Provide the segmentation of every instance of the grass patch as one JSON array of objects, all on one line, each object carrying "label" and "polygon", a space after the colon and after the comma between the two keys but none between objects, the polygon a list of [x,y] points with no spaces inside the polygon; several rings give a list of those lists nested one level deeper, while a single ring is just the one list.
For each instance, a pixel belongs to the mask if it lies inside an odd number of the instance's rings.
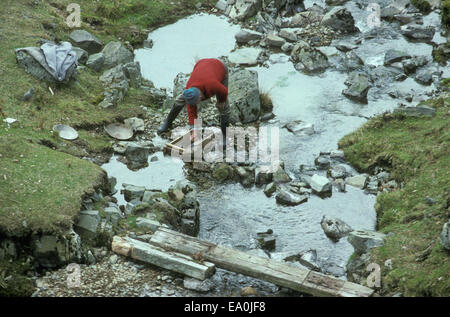
[{"label": "grass patch", "polygon": [[[436,108],[436,116],[432,118],[412,118],[399,115],[386,114],[372,119],[358,130],[342,139],[339,143],[350,163],[360,171],[373,172],[374,166],[385,166],[390,168],[392,176],[399,182],[405,182],[404,188],[393,192],[380,194],[377,198],[376,206],[378,230],[385,233],[394,232],[393,236],[388,237],[384,246],[374,249],[371,255],[373,262],[382,264],[386,259],[392,259],[393,270],[382,269],[382,285],[387,293],[401,292],[407,296],[450,296],[450,254],[441,247],[439,236],[443,225],[450,217],[449,203],[450,199],[449,172],[450,161],[449,140],[450,142],[449,116],[450,96],[447,94],[438,99],[426,101],[428,105]],[[426,203],[426,197],[432,197],[437,203],[430,205]],[[427,249],[427,255],[422,256]]]},{"label": "grass patch", "polygon": [[269,113],[273,111],[273,104],[272,99],[270,95],[270,91],[261,91],[260,94],[261,112],[262,113]]}]

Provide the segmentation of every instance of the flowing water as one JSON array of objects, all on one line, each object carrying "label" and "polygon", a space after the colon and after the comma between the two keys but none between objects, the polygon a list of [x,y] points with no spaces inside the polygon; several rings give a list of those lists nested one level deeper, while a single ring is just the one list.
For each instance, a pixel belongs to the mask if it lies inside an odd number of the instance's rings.
[{"label": "flowing water", "polygon": [[[326,237],[320,225],[323,215],[341,219],[355,229],[375,230],[376,218],[374,207],[376,196],[366,194],[361,190],[348,186],[345,194],[333,189],[332,197],[323,199],[312,194],[306,203],[293,207],[278,206],[274,197],[266,198],[261,187],[243,188],[239,183],[217,186],[199,194],[201,213],[200,238],[245,250],[257,248],[256,233],[272,229],[276,237],[276,252],[290,251],[295,252],[315,249],[323,270],[345,279],[345,264],[354,250],[344,237],[336,244]],[[361,126],[369,117],[397,107],[399,101],[386,95],[391,90],[414,91],[416,96],[432,91],[434,87],[420,85],[410,78],[400,82],[377,83],[369,91],[367,105],[356,104],[342,95],[347,74],[332,70],[319,75],[309,76],[298,72],[284,54],[274,54],[263,66],[251,68],[258,72],[260,89],[269,93],[274,103],[275,118],[268,122],[267,126],[280,127],[280,159],[285,162],[286,170],[294,179],[299,178],[299,164],[314,165],[313,160],[322,151],[336,150],[339,139]],[[225,18],[212,15],[198,14],[154,31],[149,36],[154,42],[153,48],[136,50],[136,59],[141,64],[143,76],[153,82],[157,88],[167,88],[170,92],[177,72],[191,72],[196,59],[226,55],[235,47],[234,35],[238,32],[239,26],[228,23]],[[149,162],[148,168],[134,172],[128,171],[125,165],[116,161],[115,157],[103,167],[110,176],[118,177],[118,188],[123,183],[127,183],[165,190],[177,180],[183,178],[181,162],[162,157],[159,152],[159,162]],[[356,51],[366,64],[382,69],[385,50],[393,48],[406,51],[412,55],[422,55],[431,56],[432,45],[408,42],[383,21],[380,34],[363,41]],[[298,119],[314,124],[316,133],[310,136],[296,136],[281,128],[285,123]],[[345,5],[352,13],[362,32],[371,32],[364,22],[369,12],[365,11],[367,4],[357,5],[352,1]],[[221,272],[222,289],[237,287],[252,280],[237,275]],[[425,21],[430,24],[440,23],[431,14]],[[307,7],[312,6],[313,1],[304,1]],[[345,39],[351,40],[360,35]],[[434,40],[441,41],[438,35]]]}]

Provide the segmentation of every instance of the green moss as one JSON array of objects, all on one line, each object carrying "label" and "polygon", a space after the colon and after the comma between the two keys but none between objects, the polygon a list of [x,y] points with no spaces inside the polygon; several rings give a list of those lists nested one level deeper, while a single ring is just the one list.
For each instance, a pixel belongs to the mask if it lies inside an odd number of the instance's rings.
[{"label": "green moss", "polygon": [[418,9],[422,12],[422,13],[427,14],[431,11],[431,7],[430,3],[426,0],[411,0],[411,3]]},{"label": "green moss", "polygon": [[[393,260],[393,270],[383,270],[382,282],[384,290],[388,293],[402,292],[405,296],[450,296],[450,255],[440,246],[439,237],[443,225],[448,219],[447,201],[450,197],[450,190],[448,186],[450,157],[449,152],[450,131],[448,121],[450,98],[448,94],[437,99],[425,101],[425,104],[436,108],[436,116],[432,118],[409,118],[398,115],[385,114],[370,120],[358,130],[342,139],[339,143],[350,163],[362,171],[372,172],[375,166],[384,165],[391,169],[391,175],[399,182],[405,182],[404,189],[378,195],[376,205],[378,229],[385,233],[395,233],[387,238],[384,246],[374,249],[371,255],[373,262],[383,264],[388,258]],[[432,252],[422,260],[417,258],[431,245]],[[425,203],[426,197],[432,197],[438,203],[430,205]]]},{"label": "green moss", "polygon": [[30,270],[29,264],[25,263],[20,260],[18,260],[11,262],[4,260],[0,262],[0,297],[27,297],[31,296],[34,291],[34,287],[33,283],[30,279],[26,277],[26,273]]},{"label": "green moss", "polygon": [[442,4],[442,25],[447,28],[450,28],[450,0],[444,0]]}]

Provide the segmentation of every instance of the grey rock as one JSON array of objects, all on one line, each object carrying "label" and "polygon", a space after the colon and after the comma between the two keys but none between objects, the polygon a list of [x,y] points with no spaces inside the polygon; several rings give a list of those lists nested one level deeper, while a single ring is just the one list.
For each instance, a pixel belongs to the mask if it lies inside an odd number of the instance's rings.
[{"label": "grey rock", "polygon": [[240,69],[229,72],[229,90],[230,92],[228,96],[232,115],[231,116],[233,122],[238,122],[247,123],[255,121],[259,118],[261,108],[259,92],[258,75],[256,71],[252,71],[245,69]]},{"label": "grey rock", "polygon": [[328,26],[334,30],[345,34],[358,32],[358,30],[355,26],[355,22],[350,12],[345,8],[341,6],[337,6],[332,8],[329,12],[325,14],[322,20],[322,24]]},{"label": "grey rock", "polygon": [[144,39],[143,46],[145,48],[151,49],[153,47],[153,43],[154,44],[152,39],[146,39],[145,41]]},{"label": "grey rock", "polygon": [[319,170],[325,170],[329,168],[330,166],[330,161],[327,157],[323,156],[318,156],[314,161],[315,164]]},{"label": "grey rock", "polygon": [[125,75],[128,80],[131,87],[138,88],[140,87],[142,79],[141,70],[139,62],[132,62],[130,63],[124,64],[123,69]]},{"label": "grey rock", "polygon": [[344,67],[348,70],[346,71],[353,71],[353,70],[361,68],[364,64],[363,60],[353,51],[348,51],[350,52],[345,53],[344,63]]},{"label": "grey rock", "polygon": [[336,242],[341,238],[349,234],[353,229],[343,221],[341,219],[335,218],[330,218],[324,215],[321,221],[321,226],[327,236],[328,237],[332,240]]},{"label": "grey rock", "polygon": [[262,0],[236,0],[235,4],[234,5],[231,9],[229,15],[230,18],[242,21],[253,16],[259,11],[261,10],[262,6]]},{"label": "grey rock", "polygon": [[337,187],[339,192],[344,192],[346,191],[346,187],[345,182],[343,179],[337,179],[335,180],[335,184]]},{"label": "grey rock", "polygon": [[411,74],[415,72],[418,68],[423,66],[427,64],[428,62],[428,58],[425,56],[414,56],[413,58],[406,60],[403,63],[403,69],[406,74]]},{"label": "grey rock", "polygon": [[78,63],[83,65],[87,62],[89,55],[87,51],[81,48],[73,46],[72,49],[76,54]]},{"label": "grey rock", "polygon": [[268,45],[276,47],[280,47],[286,43],[286,40],[283,38],[274,34],[270,34],[266,37],[266,41]]},{"label": "grey rock", "polygon": [[134,131],[143,132],[145,129],[145,125],[143,120],[139,118],[135,117],[133,117],[124,120],[124,124],[130,126]]},{"label": "grey rock", "polygon": [[289,122],[282,127],[285,128],[296,135],[310,135],[314,134],[315,130],[314,129],[314,125],[310,123],[305,122],[301,120],[296,120]]},{"label": "grey rock", "polygon": [[433,73],[432,71],[427,69],[423,69],[418,71],[415,77],[415,81],[423,85],[430,85],[432,82],[432,77]]},{"label": "grey rock", "polygon": [[400,62],[406,59],[410,59],[411,57],[408,53],[401,51],[393,49],[389,49],[391,50],[386,51],[384,59],[384,65],[387,66],[397,62]]},{"label": "grey rock", "polygon": [[214,288],[214,283],[209,279],[203,280],[203,281],[193,278],[189,277],[185,277],[183,281],[183,287],[187,289],[192,290],[203,293],[206,293],[210,291]]},{"label": "grey rock", "polygon": [[274,166],[276,166],[276,169],[274,173],[273,174],[273,182],[277,183],[286,183],[291,181],[291,179],[284,169],[284,164],[281,164],[279,161],[278,163],[274,163]]},{"label": "grey rock", "polygon": [[102,69],[104,64],[105,58],[103,53],[98,53],[90,55],[86,63],[86,66],[92,69],[97,72],[98,72]]},{"label": "grey rock", "polygon": [[349,243],[353,246],[357,254],[361,254],[365,253],[371,249],[377,247],[384,245],[384,239],[386,235],[382,233],[374,231],[362,230],[356,230],[358,231],[353,231],[349,233],[348,238]]},{"label": "grey rock", "polygon": [[332,183],[326,177],[315,174],[311,177],[310,185],[312,190],[318,194],[322,194],[331,193],[332,189]]},{"label": "grey rock", "polygon": [[228,3],[227,0],[221,0],[217,1],[217,2],[215,6],[218,10],[225,11],[226,11],[227,7],[228,7]]},{"label": "grey rock", "polygon": [[258,40],[262,39],[263,35],[262,33],[255,31],[247,29],[242,29],[242,30],[238,32],[235,36],[236,41],[240,44],[245,44],[251,41]]},{"label": "grey rock", "polygon": [[196,193],[197,189],[196,185],[193,183],[187,180],[181,180],[176,183],[175,187],[182,190],[184,194],[186,194],[190,192],[192,192]]},{"label": "grey rock", "polygon": [[120,219],[123,219],[122,214],[119,208],[117,207],[107,207],[104,209],[106,216],[106,220],[111,222],[113,225],[117,225]]},{"label": "grey rock", "polygon": [[267,197],[271,197],[274,192],[275,194],[275,192],[277,188],[276,184],[272,182],[272,183],[267,184],[264,189],[264,192]]},{"label": "grey rock", "polygon": [[249,66],[253,66],[258,64],[259,63],[259,59],[263,51],[263,49],[259,48],[249,47],[245,47],[236,50],[229,54],[228,58],[230,62],[230,63]]},{"label": "grey rock", "polygon": [[135,199],[140,200],[141,200],[146,190],[145,187],[141,186],[137,186],[130,184],[125,184],[124,182],[123,186],[122,184],[123,188],[120,193],[123,194],[126,201],[130,202]]},{"label": "grey rock", "polygon": [[296,51],[295,45],[291,55],[294,62],[299,63],[304,66],[304,70],[308,73],[324,72],[330,65],[327,56],[318,50],[314,48],[308,48],[304,47]]},{"label": "grey rock", "polygon": [[89,53],[90,54],[94,54],[100,52],[102,49],[103,43],[97,38],[95,36],[84,30],[74,30],[69,36],[69,38],[75,46],[77,46],[83,49]]},{"label": "grey rock", "polygon": [[357,48],[358,46],[354,44],[348,42],[342,41],[341,41],[336,44],[335,43],[335,47],[339,50],[343,52],[348,52]]},{"label": "grey rock", "polygon": [[141,217],[138,217],[136,220],[136,226],[140,228],[150,229],[153,233],[154,232],[160,227],[161,227],[161,223],[158,221]]},{"label": "grey rock", "polygon": [[119,42],[110,42],[103,48],[102,52],[105,56],[104,67],[107,68],[111,68],[116,66],[120,64],[124,64],[133,62],[134,56],[132,52],[131,52],[124,46]]},{"label": "grey rock", "polygon": [[345,83],[349,87],[341,92],[345,96],[350,99],[358,102],[368,104],[367,97],[368,91],[370,87],[369,81],[368,77],[364,74],[359,72],[353,71],[355,72],[350,73]]},{"label": "grey rock", "polygon": [[292,193],[286,189],[285,188],[281,188],[277,194],[276,197],[276,201],[281,204],[292,206],[298,205],[307,201],[308,197],[304,195],[299,195]]},{"label": "grey rock", "polygon": [[435,116],[436,112],[437,111],[433,108],[428,106],[422,105],[424,106],[417,106],[413,107],[413,106],[400,107],[394,110],[394,113],[399,113],[405,116],[418,117],[431,117]]},{"label": "grey rock", "polygon": [[67,234],[59,236],[51,235],[34,236],[32,239],[32,251],[36,262],[40,265],[47,268],[55,268],[65,264],[73,262],[78,263],[82,260],[81,241],[80,237],[72,230],[67,233]]},{"label": "grey rock", "polygon": [[255,169],[255,184],[259,185],[264,184],[268,184],[272,182],[273,176],[273,172],[270,166],[260,166]]},{"label": "grey rock", "polygon": [[330,176],[334,179],[345,178],[347,175],[347,170],[345,166],[341,165],[339,165],[331,167],[330,172]]},{"label": "grey rock", "polygon": [[367,178],[368,178],[367,174],[362,174],[358,175],[346,178],[346,184],[348,184],[348,185],[362,189],[364,189],[367,183]]},{"label": "grey rock", "polygon": [[101,217],[99,211],[95,210],[83,210],[85,211],[80,211],[79,219],[75,226],[83,230],[88,234],[96,234],[98,230],[101,219]]},{"label": "grey rock", "polygon": [[344,151],[338,150],[334,150],[330,152],[330,158],[340,160],[344,160],[345,158],[345,156]]},{"label": "grey rock", "polygon": [[450,250],[450,221],[443,225],[443,228],[440,235],[440,241],[445,250]]},{"label": "grey rock", "polygon": [[302,265],[314,271],[320,272],[321,271],[320,267],[318,263],[317,251],[312,249],[304,252],[302,252],[298,255],[299,257],[297,261]]},{"label": "grey rock", "polygon": [[30,100],[34,98],[35,94],[34,96],[34,89],[33,87],[31,88],[23,95],[22,100],[22,101],[26,101],[25,102]]},{"label": "grey rock", "polygon": [[153,144],[148,144],[150,145],[139,143],[129,142],[126,148],[125,155],[127,159],[127,166],[131,169],[136,169],[148,166],[148,157],[152,148],[153,150]]},{"label": "grey rock", "polygon": [[290,54],[294,46],[292,43],[289,43],[287,42],[281,46],[281,49],[284,53],[289,54]]},{"label": "grey rock", "polygon": [[293,30],[286,28],[282,28],[284,29],[280,29],[279,36],[287,40],[288,41],[292,42],[296,42],[298,40],[297,36]]},{"label": "grey rock", "polygon": [[401,33],[407,38],[411,40],[429,42],[433,39],[435,32],[435,28],[432,26],[423,26],[416,24],[409,24],[401,27]]},{"label": "grey rock", "polygon": [[161,194],[161,192],[157,191],[149,190],[145,190],[142,197],[142,201],[143,203],[147,203],[151,202],[152,199],[159,194]]}]

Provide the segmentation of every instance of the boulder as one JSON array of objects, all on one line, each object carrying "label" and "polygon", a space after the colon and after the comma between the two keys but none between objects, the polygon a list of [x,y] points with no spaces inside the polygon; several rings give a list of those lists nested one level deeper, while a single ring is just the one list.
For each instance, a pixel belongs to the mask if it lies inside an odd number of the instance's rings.
[{"label": "boulder", "polygon": [[450,250],[450,221],[443,225],[443,227],[442,231],[440,235],[440,241],[445,250]]},{"label": "boulder", "polygon": [[423,85],[429,85],[432,83],[433,79],[432,80],[433,71],[428,69],[422,69],[418,71],[414,79],[415,79],[415,81]]},{"label": "boulder", "polygon": [[258,64],[259,62],[259,58],[263,51],[261,48],[247,47],[243,48],[241,48],[236,50],[229,54],[228,59],[230,63],[242,65],[253,66]]},{"label": "boulder", "polygon": [[292,206],[298,205],[307,201],[309,197],[302,195],[298,195],[291,192],[284,188],[281,188],[277,194],[276,197],[276,201],[281,204],[285,205]]},{"label": "boulder", "polygon": [[97,38],[95,36],[84,30],[74,30],[69,36],[70,41],[76,46],[81,48],[88,52],[90,54],[94,54],[100,52],[102,49],[103,43]]},{"label": "boulder", "polygon": [[141,217],[137,217],[139,218],[136,218],[136,225],[138,228],[142,228],[152,230],[150,231],[155,232],[160,226],[161,228],[161,223],[155,220],[150,219]]},{"label": "boulder", "polygon": [[374,231],[362,230],[356,230],[358,231],[353,231],[349,233],[348,238],[349,243],[353,246],[357,254],[363,254],[373,248],[381,246],[384,244],[384,239],[386,235],[382,233]]},{"label": "boulder", "polygon": [[237,20],[242,21],[253,16],[259,11],[261,10],[262,6],[262,0],[236,0],[235,4],[232,7],[229,14],[229,17]]},{"label": "boulder", "polygon": [[106,216],[106,221],[109,221],[111,224],[116,225],[118,224],[119,220],[123,218],[120,209],[116,206],[111,206],[109,207],[105,207],[104,211]]},{"label": "boulder", "polygon": [[394,113],[399,113],[405,116],[412,117],[434,117],[436,113],[435,109],[431,107],[423,105],[417,106],[410,106],[400,107],[394,110]]},{"label": "boulder", "polygon": [[424,26],[416,24],[409,24],[407,25],[403,25],[401,28],[401,33],[407,38],[411,40],[429,42],[433,39],[435,32],[435,28],[432,26]]},{"label": "boulder", "polygon": [[337,6],[332,8],[329,12],[325,14],[322,20],[322,24],[331,28],[336,31],[346,34],[354,33],[359,31],[355,26],[355,22],[352,15],[347,9],[342,6]]},{"label": "boulder", "polygon": [[353,51],[348,51],[350,52],[345,53],[345,57],[343,60],[343,64],[346,70],[348,71],[352,71],[360,68],[365,65],[364,64],[363,60]]},{"label": "boulder", "polygon": [[219,182],[224,182],[227,180],[231,179],[233,176],[233,170],[231,166],[225,163],[219,163],[213,170],[213,175],[212,173],[213,178]]},{"label": "boulder", "polygon": [[259,185],[264,184],[268,184],[272,182],[273,176],[273,171],[270,166],[260,166],[255,169],[255,184]]},{"label": "boulder", "polygon": [[364,189],[367,183],[367,178],[368,178],[367,174],[361,174],[355,176],[346,178],[346,184],[348,184],[348,185],[362,189]]},{"label": "boulder", "polygon": [[75,53],[77,57],[77,60],[78,64],[86,64],[87,61],[89,56],[88,52],[81,48],[73,46],[72,49]]},{"label": "boulder", "polygon": [[293,30],[286,28],[280,29],[279,36],[287,40],[288,41],[292,42],[296,42],[298,40],[297,36]]},{"label": "boulder", "polygon": [[132,169],[136,169],[148,166],[148,155],[149,157],[151,147],[146,144],[137,143],[133,142],[129,142],[126,149],[125,154],[127,160],[127,164],[128,168]]},{"label": "boulder", "polygon": [[275,192],[277,188],[276,184],[272,182],[272,183],[267,184],[264,189],[264,192],[267,197],[271,197],[274,192],[275,194]]},{"label": "boulder", "polygon": [[285,128],[289,131],[296,135],[310,135],[314,134],[314,125],[310,123],[307,123],[301,120],[295,120],[290,122],[289,122],[284,125],[283,128]]},{"label": "boulder", "polygon": [[359,72],[355,72],[350,73],[345,83],[349,87],[341,92],[345,96],[350,99],[358,102],[368,104],[367,97],[368,91],[370,87],[369,82],[369,78],[364,74]]},{"label": "boulder", "polygon": [[245,69],[237,69],[239,70],[234,70],[229,73],[229,92],[228,99],[230,104],[232,121],[237,122],[247,123],[255,121],[259,118],[261,108],[259,91],[258,76],[257,72]]},{"label": "boulder", "polygon": [[308,47],[303,47],[298,50],[296,50],[297,43],[293,49],[291,55],[292,58],[295,63],[299,63],[306,72],[309,73],[324,72],[330,65],[327,56],[318,50],[314,48]]},{"label": "boulder", "polygon": [[330,172],[330,176],[334,179],[345,178],[347,175],[347,170],[345,166],[341,165],[335,165],[337,166],[332,166],[329,172]]},{"label": "boulder", "polygon": [[103,53],[95,53],[97,54],[92,54],[88,59],[86,63],[86,66],[92,69],[97,72],[101,70],[102,69],[104,64],[105,58]]},{"label": "boulder", "polygon": [[329,168],[330,166],[330,161],[327,157],[320,155],[314,161],[315,164],[319,170],[325,170]]},{"label": "boulder", "polygon": [[319,194],[327,194],[331,193],[332,189],[332,184],[328,179],[327,177],[322,176],[315,174],[311,177],[310,183],[311,189],[315,192]]},{"label": "boulder", "polygon": [[135,199],[140,200],[141,200],[146,190],[144,186],[137,186],[130,184],[125,184],[124,182],[123,186],[122,184],[123,188],[120,193],[123,194],[126,201],[130,202]]},{"label": "boulder", "polygon": [[427,64],[429,60],[428,59],[426,56],[415,56],[410,59],[405,60],[403,63],[402,62],[404,72],[409,75],[410,74],[414,73],[418,68],[423,66]]},{"label": "boulder", "polygon": [[386,51],[384,59],[384,65],[387,66],[394,64],[392,63],[400,62],[406,59],[410,59],[411,57],[408,53],[401,51],[393,49],[389,49],[391,50]]},{"label": "boulder", "polygon": [[262,39],[263,35],[262,33],[255,31],[247,29],[242,29],[242,30],[238,32],[235,36],[236,42],[240,44],[245,44],[251,41],[259,40]]},{"label": "boulder", "polygon": [[120,64],[124,64],[133,62],[134,57],[133,53],[129,51],[126,47],[119,42],[110,42],[103,48],[102,52],[104,55],[105,59],[104,63],[104,67],[108,69],[116,66]]},{"label": "boulder", "polygon": [[266,38],[266,42],[268,45],[276,47],[280,47],[286,43],[286,40],[283,38],[277,35],[273,34],[269,34]]},{"label": "boulder", "polygon": [[353,229],[343,221],[340,219],[334,218],[330,218],[324,215],[321,221],[321,226],[326,235],[332,240],[336,242],[341,238],[349,234]]},{"label": "boulder", "polygon": [[78,229],[82,229],[81,230],[80,232],[92,237],[96,235],[98,231],[100,222],[101,222],[101,217],[99,211],[95,210],[83,210],[85,211],[80,211],[79,219],[75,226],[77,230]]},{"label": "boulder", "polygon": [[128,81],[130,86],[135,88],[139,88],[141,84],[142,79],[141,70],[139,62],[129,62],[131,63],[124,64],[123,69],[125,75]]},{"label": "boulder", "polygon": [[79,263],[82,259],[81,238],[72,230],[63,236],[45,235],[40,236],[36,235],[33,237],[32,244],[33,255],[38,264],[46,268],[55,268],[71,262]]}]

